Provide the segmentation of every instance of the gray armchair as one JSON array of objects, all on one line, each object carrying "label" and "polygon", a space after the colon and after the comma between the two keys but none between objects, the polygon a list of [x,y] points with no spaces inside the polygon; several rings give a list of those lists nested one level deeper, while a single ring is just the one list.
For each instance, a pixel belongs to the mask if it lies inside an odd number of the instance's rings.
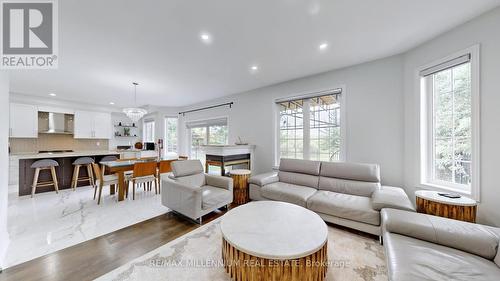
[{"label": "gray armchair", "polygon": [[199,160],[187,160],[183,161],[175,161],[171,163],[172,171],[172,175],[167,178],[162,180],[162,204],[173,211],[183,215],[195,221],[200,224],[202,223],[202,216],[207,214],[222,207],[227,207],[233,200],[233,182],[231,178],[205,174],[203,170],[203,166]]}]

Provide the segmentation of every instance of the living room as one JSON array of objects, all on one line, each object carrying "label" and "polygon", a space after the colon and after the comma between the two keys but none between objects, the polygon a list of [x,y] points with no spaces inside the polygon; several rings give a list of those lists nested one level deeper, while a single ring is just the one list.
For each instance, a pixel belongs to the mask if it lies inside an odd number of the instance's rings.
[{"label": "living room", "polygon": [[[6,65],[4,59],[8,55],[3,47],[0,86],[2,111],[0,217],[1,280],[496,280],[500,278],[500,195],[496,186],[496,159],[499,154],[500,128],[498,124],[500,43],[500,0],[381,1],[254,1],[246,3],[222,0],[211,3],[109,1],[105,3],[46,0],[55,6],[57,66]],[[33,116],[38,122],[32,136],[16,136],[12,118],[29,120],[25,115],[13,114],[13,105],[36,107]],[[90,137],[82,137],[78,124],[87,111],[106,118],[93,120]],[[49,132],[58,112],[75,125],[71,132]],[[51,165],[55,165],[56,182],[46,188],[32,179],[38,167],[49,181]],[[134,166],[153,163],[154,172],[144,183]],[[87,158],[89,170],[75,176],[74,169],[76,158]],[[0,1],[5,15],[8,5],[11,1]],[[98,124],[105,126],[103,136],[98,136]],[[37,167],[38,160],[54,160]]]}]

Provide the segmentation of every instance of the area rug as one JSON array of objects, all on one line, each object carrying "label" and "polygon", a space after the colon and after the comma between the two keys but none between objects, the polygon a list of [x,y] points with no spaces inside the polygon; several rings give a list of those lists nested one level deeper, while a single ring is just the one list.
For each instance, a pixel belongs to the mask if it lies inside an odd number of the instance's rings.
[{"label": "area rug", "polygon": [[[211,281],[216,280],[227,281],[231,280],[224,270],[221,258],[221,247],[222,241],[220,229],[220,218],[219,218],[144,255],[96,279],[103,281],[148,280],[203,280]],[[355,280],[372,281],[387,280],[385,257],[383,248],[376,240],[341,229],[328,226],[328,248],[329,266],[326,280],[330,281],[337,280]]]}]

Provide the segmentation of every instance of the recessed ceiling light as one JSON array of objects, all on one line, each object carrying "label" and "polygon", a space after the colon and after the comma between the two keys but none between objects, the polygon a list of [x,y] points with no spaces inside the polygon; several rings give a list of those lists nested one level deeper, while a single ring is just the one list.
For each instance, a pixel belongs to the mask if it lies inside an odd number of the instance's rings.
[{"label": "recessed ceiling light", "polygon": [[319,49],[322,50],[324,50],[328,48],[328,43],[323,43],[319,45]]},{"label": "recessed ceiling light", "polygon": [[309,5],[309,11],[310,15],[315,15],[319,14],[321,8],[319,3],[318,2],[314,2]]},{"label": "recessed ceiling light", "polygon": [[54,93],[49,93],[49,96],[55,97],[57,95]]},{"label": "recessed ceiling light", "polygon": [[256,71],[260,68],[256,65],[254,65],[249,68],[253,71]]},{"label": "recessed ceiling light", "polygon": [[208,33],[201,33],[200,36],[201,41],[207,44],[211,43],[212,41],[212,36]]},{"label": "recessed ceiling light", "polygon": [[114,105],[116,103],[112,102],[109,102],[110,105]]}]

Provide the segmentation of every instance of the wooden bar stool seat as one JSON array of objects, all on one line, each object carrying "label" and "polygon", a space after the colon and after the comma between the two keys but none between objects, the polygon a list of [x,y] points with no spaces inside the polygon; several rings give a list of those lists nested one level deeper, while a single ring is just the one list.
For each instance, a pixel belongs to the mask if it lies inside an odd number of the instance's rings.
[{"label": "wooden bar stool seat", "polygon": [[[55,189],[56,193],[58,193],[58,182],[55,167],[59,166],[58,162],[54,160],[50,159],[41,159],[43,160],[38,160],[34,162],[30,167],[35,169],[35,172],[32,185],[32,190],[31,197],[33,197],[36,191],[36,188],[40,186],[49,186],[53,185]],[[44,170],[50,170],[51,174],[52,180],[43,182],[38,182],[38,179],[41,171],[43,171]]]},{"label": "wooden bar stool seat", "polygon": [[[92,170],[92,164],[94,163],[94,159],[90,157],[81,157],[76,159],[73,163],[74,167],[72,182],[72,186],[73,190],[75,190],[79,182],[86,181],[88,181],[90,186],[95,186],[95,182],[94,177]],[[83,177],[80,177],[80,168],[82,167],[86,167],[87,171],[87,176]]]}]

